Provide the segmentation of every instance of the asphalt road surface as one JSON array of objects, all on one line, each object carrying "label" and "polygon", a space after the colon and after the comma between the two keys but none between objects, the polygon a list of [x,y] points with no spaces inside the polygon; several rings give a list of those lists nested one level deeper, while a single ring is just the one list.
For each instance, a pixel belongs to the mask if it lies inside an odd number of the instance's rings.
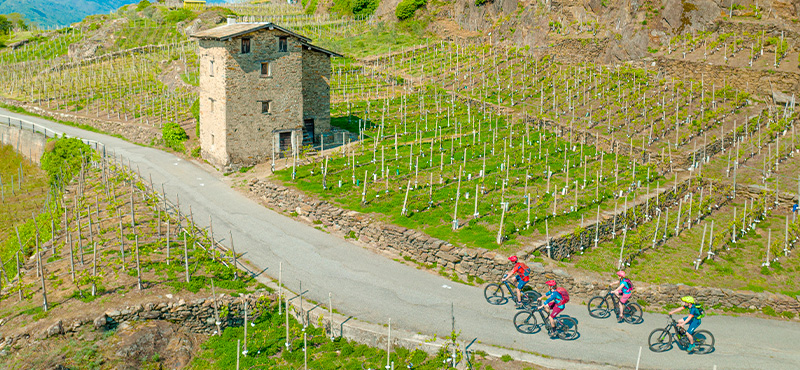
[{"label": "asphalt road surface", "polygon": [[0,109],[0,114],[35,122],[51,130],[100,142],[138,167],[145,179],[150,175],[157,188],[163,183],[168,197],[174,202],[178,193],[182,208],[191,205],[195,220],[204,226],[212,214],[216,236],[232,233],[237,251],[272,277],[277,278],[280,261],[284,283],[295,292],[299,292],[301,283],[308,299],[326,303],[331,292],[334,306],[339,312],[368,322],[385,323],[391,318],[393,326],[414,332],[447,336],[451,330],[451,303],[454,307],[456,330],[460,330],[463,339],[477,338],[483,343],[538,353],[553,357],[614,366],[634,368],[639,348],[643,347],[640,367],[644,369],[730,369],[800,369],[800,323],[744,317],[707,316],[700,328],[709,330],[716,336],[716,352],[705,355],[690,355],[675,348],[667,353],[652,353],[647,348],[647,337],[654,328],[666,326],[666,315],[646,313],[641,325],[618,324],[612,319],[598,320],[590,317],[585,307],[578,302],[569,303],[564,313],[577,319],[581,337],[573,341],[552,340],[544,333],[529,335],[518,333],[511,322],[515,311],[510,305],[490,306],[483,298],[483,288],[458,284],[434,274],[402,264],[265,208],[230,187],[219,174],[160,150],[141,146],[122,140],[33,117],[13,113]]}]

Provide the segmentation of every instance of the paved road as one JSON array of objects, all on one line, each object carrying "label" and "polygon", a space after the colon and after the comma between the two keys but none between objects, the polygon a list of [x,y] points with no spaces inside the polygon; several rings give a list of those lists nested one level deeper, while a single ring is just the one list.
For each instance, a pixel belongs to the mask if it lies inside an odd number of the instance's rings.
[{"label": "paved road", "polygon": [[410,331],[441,336],[449,335],[451,326],[451,302],[455,305],[456,326],[465,339],[476,337],[484,343],[520,349],[556,357],[629,368],[635,366],[639,347],[643,345],[641,368],[711,369],[716,365],[718,369],[800,369],[800,324],[750,318],[712,316],[704,319],[703,328],[713,332],[717,340],[717,351],[709,355],[688,355],[675,349],[667,353],[655,354],[646,349],[649,331],[666,323],[665,315],[647,314],[642,325],[619,325],[611,320],[597,320],[589,317],[583,305],[570,304],[564,313],[579,320],[580,338],[572,342],[550,340],[545,334],[525,335],[515,332],[511,319],[516,310],[507,306],[490,306],[484,301],[481,288],[457,284],[436,275],[401,264],[262,207],[229,187],[218,173],[210,173],[200,166],[159,150],[140,146],[115,138],[35,118],[15,114],[0,109],[0,114],[23,118],[67,134],[101,142],[139,167],[144,176],[152,175],[154,184],[164,183],[167,195],[173,200],[179,193],[181,205],[191,205],[195,218],[201,225],[212,214],[217,235],[227,234],[228,229],[232,230],[237,250],[271,276],[277,277],[279,262],[283,262],[283,280],[293,291],[299,291],[300,283],[310,299],[325,303],[331,291],[334,307],[340,312],[369,322],[384,323],[391,317],[393,325]]}]

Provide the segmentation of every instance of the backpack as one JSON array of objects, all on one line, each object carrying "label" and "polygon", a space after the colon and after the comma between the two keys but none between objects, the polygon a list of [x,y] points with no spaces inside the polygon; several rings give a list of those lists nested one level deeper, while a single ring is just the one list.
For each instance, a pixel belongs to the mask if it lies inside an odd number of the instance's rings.
[{"label": "backpack", "polygon": [[630,291],[634,290],[634,287],[630,279],[626,278],[624,278],[624,282],[627,284]]},{"label": "backpack", "polygon": [[702,319],[705,315],[704,308],[703,310],[703,305],[698,303],[694,305],[696,309],[697,309],[699,313],[696,319]]},{"label": "backpack", "polygon": [[570,299],[569,296],[569,295],[565,288],[561,287],[557,287],[556,290],[562,297],[562,301],[559,303],[562,304],[562,305],[568,303]]}]

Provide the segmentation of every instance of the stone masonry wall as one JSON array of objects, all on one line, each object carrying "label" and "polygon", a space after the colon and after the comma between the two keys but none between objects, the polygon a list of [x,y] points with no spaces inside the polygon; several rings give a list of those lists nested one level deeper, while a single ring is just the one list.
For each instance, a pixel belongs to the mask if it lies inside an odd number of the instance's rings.
[{"label": "stone masonry wall", "polygon": [[227,51],[224,47],[224,42],[211,40],[199,40],[200,47],[198,51],[200,61],[199,70],[199,121],[201,156],[215,166],[220,167],[226,166],[230,161],[228,154],[226,128],[226,110],[227,102],[225,84],[227,71],[225,64]]},{"label": "stone masonry wall", "polygon": [[329,83],[331,75],[331,66],[330,57],[324,53],[306,48],[302,50],[302,66],[303,70],[302,79],[303,110],[303,118],[313,118],[315,121],[315,136],[323,132],[329,132],[331,128],[330,121],[330,88]]},{"label": "stone masonry wall", "polygon": [[[482,248],[462,248],[412,229],[380,222],[358,212],[345,210],[324,201],[316,200],[292,189],[263,180],[254,179],[249,184],[250,191],[272,208],[286,212],[296,212],[299,219],[309,224],[320,223],[333,233],[352,236],[370,248],[408,256],[416,262],[429,265],[435,263],[449,271],[454,271],[461,275],[471,275],[487,281],[496,281],[511,267],[505,255]],[[762,308],[768,305],[779,311],[790,311],[800,314],[800,303],[796,300],[785,296],[766,293],[736,292],[724,289],[678,286],[667,284],[649,286],[637,283],[637,298],[652,304],[661,304],[675,301],[688,291],[712,305]],[[539,264],[533,263],[537,272],[533,285],[542,290],[545,277],[554,277],[564,286],[579,297],[587,298],[597,294],[604,294],[607,289],[605,285],[596,283],[584,278],[574,278],[562,271],[547,271]],[[564,236],[551,240],[553,257],[566,256],[567,252],[594,244],[594,228],[586,228],[585,234]],[[661,204],[675,201],[687,191],[688,183],[679,184],[676,191],[671,188],[661,195]],[[607,235],[612,232],[613,218],[604,220],[600,225],[601,231]],[[645,212],[641,209],[627,222],[638,222]],[[656,210],[656,202],[650,202],[645,205],[651,216]],[[533,256],[528,253],[519,253],[520,257],[531,263]],[[617,231],[623,227],[622,216],[618,216]]]},{"label": "stone masonry wall", "polygon": [[21,129],[15,126],[10,126],[0,123],[0,143],[12,146],[15,151],[32,161],[38,164],[43,154],[47,140],[43,134]]},{"label": "stone masonry wall", "polygon": [[[726,66],[710,65],[706,63],[695,62],[661,57],[656,57],[654,62],[659,71],[663,74],[677,78],[689,78],[697,80],[704,80],[706,84],[714,83],[718,86],[728,85],[738,90],[761,96],[772,96],[772,90],[783,92],[797,91],[800,81],[800,74],[792,72],[772,71],[738,68]],[[790,63],[793,61],[784,61]]]},{"label": "stone masonry wall", "polygon": [[[264,162],[272,156],[275,131],[301,129],[303,123],[302,70],[302,46],[299,39],[276,29],[260,31],[246,35],[250,38],[250,53],[241,54],[241,36],[226,42],[227,59],[225,63],[226,73],[225,87],[226,91],[226,122],[227,148],[230,161],[235,164],[248,165]],[[287,36],[287,52],[281,52],[278,47],[278,36]],[[270,62],[271,75],[262,75],[260,66],[263,62]],[[271,101],[270,113],[262,113],[262,101]]]}]

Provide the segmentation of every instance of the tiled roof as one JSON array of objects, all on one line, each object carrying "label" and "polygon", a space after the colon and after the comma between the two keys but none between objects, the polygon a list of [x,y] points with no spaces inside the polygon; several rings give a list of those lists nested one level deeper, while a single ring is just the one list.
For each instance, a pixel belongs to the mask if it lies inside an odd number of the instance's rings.
[{"label": "tiled roof", "polygon": [[277,29],[300,39],[305,42],[310,42],[311,39],[269,22],[265,23],[240,23],[230,24],[198,32],[192,35],[192,37],[200,39],[225,40],[257,31],[263,29]]}]

